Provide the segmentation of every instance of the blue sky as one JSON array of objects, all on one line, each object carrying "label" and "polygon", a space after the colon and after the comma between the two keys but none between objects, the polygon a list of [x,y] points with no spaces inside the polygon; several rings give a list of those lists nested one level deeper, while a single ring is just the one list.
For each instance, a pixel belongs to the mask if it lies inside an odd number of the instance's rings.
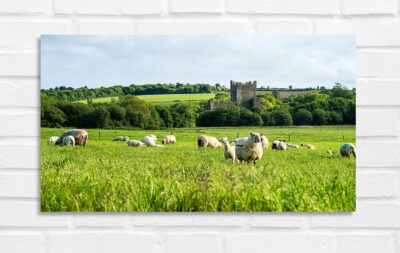
[{"label": "blue sky", "polygon": [[256,35],[244,36],[169,36],[165,35],[141,36],[43,35],[41,39],[41,88],[49,88],[63,85],[77,88],[84,86],[91,88],[104,86],[156,83],[207,83],[212,84],[219,83],[228,87],[230,80],[241,81],[257,80],[258,86],[285,87],[291,85],[297,88],[322,86],[331,87],[338,82],[350,88],[355,87],[355,37],[350,35],[327,35],[260,36]]}]

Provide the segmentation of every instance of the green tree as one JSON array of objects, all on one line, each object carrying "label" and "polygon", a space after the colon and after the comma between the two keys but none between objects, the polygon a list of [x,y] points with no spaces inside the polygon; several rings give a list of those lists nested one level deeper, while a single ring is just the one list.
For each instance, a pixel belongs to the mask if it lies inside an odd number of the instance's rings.
[{"label": "green tree", "polygon": [[313,121],[313,116],[311,112],[305,109],[299,109],[298,111],[294,113],[293,118],[294,124],[297,125],[310,125]]}]

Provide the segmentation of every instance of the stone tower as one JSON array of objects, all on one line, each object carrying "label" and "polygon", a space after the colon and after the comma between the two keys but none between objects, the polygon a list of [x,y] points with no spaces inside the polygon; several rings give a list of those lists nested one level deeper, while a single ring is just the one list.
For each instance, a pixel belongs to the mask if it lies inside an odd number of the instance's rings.
[{"label": "stone tower", "polygon": [[251,108],[259,105],[256,92],[257,82],[255,81],[242,83],[231,80],[230,83],[231,101],[235,103],[236,105],[241,106],[247,108]]}]

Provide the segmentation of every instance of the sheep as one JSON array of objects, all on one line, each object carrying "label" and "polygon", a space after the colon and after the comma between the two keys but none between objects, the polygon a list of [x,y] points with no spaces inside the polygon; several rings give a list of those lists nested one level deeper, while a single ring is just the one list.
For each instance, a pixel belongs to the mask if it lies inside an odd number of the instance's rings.
[{"label": "sheep", "polygon": [[328,149],[327,152],[329,155],[333,155],[334,153],[332,150]]},{"label": "sheep", "polygon": [[69,136],[64,137],[62,143],[62,145],[67,146],[75,146],[75,138],[71,135],[67,135]]},{"label": "sheep", "polygon": [[231,146],[227,138],[226,137],[221,140],[224,144],[224,155],[226,160],[230,159],[229,158],[233,160],[233,162],[234,164],[236,160],[235,149],[235,148]]},{"label": "sheep", "polygon": [[240,138],[238,138],[231,140],[236,144],[234,145],[238,145],[243,146],[248,137],[244,137]]},{"label": "sheep", "polygon": [[129,137],[127,136],[118,136],[114,138],[113,141],[124,142],[129,141]]},{"label": "sheep", "polygon": [[85,146],[87,142],[88,138],[88,134],[87,131],[80,129],[70,129],[72,130],[65,131],[59,138],[56,143],[57,145],[62,144],[63,139],[67,136],[71,136],[74,137],[76,146],[77,145],[81,145]]},{"label": "sheep", "polygon": [[260,134],[261,138],[262,148],[265,149],[267,149],[269,145],[269,142],[267,137],[262,133]]},{"label": "sheep", "polygon": [[308,149],[315,149],[314,145],[310,144],[301,144],[301,146],[304,146]]},{"label": "sheep", "polygon": [[56,144],[56,143],[59,138],[58,136],[53,136],[49,138],[47,142],[50,144]]},{"label": "sheep", "polygon": [[147,146],[152,147],[156,146],[157,137],[154,135],[153,134],[143,137],[142,142]]},{"label": "sheep", "polygon": [[254,165],[256,165],[257,160],[261,159],[263,154],[263,150],[261,141],[261,137],[259,133],[250,133],[249,137],[247,139],[244,143],[242,147],[242,145],[237,145],[235,146],[235,150],[236,158],[240,163],[244,161],[248,162],[253,161]]},{"label": "sheep", "polygon": [[350,157],[350,156],[352,153],[355,158],[356,156],[356,150],[355,146],[351,143],[347,143],[343,144],[340,148],[340,153],[342,157]]},{"label": "sheep", "polygon": [[277,150],[287,150],[287,147],[286,140],[274,140],[272,144],[272,147],[270,148]]},{"label": "sheep", "polygon": [[222,146],[220,142],[219,142],[217,138],[210,136],[204,135],[202,135],[198,137],[198,142],[197,140],[198,147],[202,147],[219,148]]},{"label": "sheep", "polygon": [[142,142],[138,140],[128,140],[127,143],[128,147],[129,146],[137,147],[144,146],[146,145]]},{"label": "sheep", "polygon": [[175,144],[176,142],[176,137],[173,135],[166,135],[162,140],[162,144],[167,144],[171,143]]},{"label": "sheep", "polygon": [[298,149],[299,147],[299,145],[293,144],[288,143],[287,146],[291,148],[295,148]]}]

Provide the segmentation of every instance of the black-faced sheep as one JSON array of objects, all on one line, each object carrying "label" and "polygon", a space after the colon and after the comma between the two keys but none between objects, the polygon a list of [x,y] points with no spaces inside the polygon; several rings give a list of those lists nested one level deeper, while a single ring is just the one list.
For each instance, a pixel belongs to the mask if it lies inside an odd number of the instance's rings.
[{"label": "black-faced sheep", "polygon": [[59,138],[58,136],[53,136],[49,138],[47,142],[50,144],[56,144],[56,143]]},{"label": "black-faced sheep", "polygon": [[199,136],[197,141],[198,147],[202,147],[219,148],[222,146],[220,142],[219,142],[217,138],[210,136],[202,135],[200,136]]},{"label": "black-faced sheep", "polygon": [[88,134],[87,131],[80,129],[70,129],[72,130],[65,131],[59,138],[56,143],[57,144],[62,144],[63,139],[67,136],[71,136],[74,137],[76,146],[77,145],[81,145],[85,146],[87,142],[88,138]]},{"label": "black-faced sheep", "polygon": [[128,147],[129,146],[137,147],[144,146],[146,145],[142,142],[138,140],[128,140],[127,143]]},{"label": "black-faced sheep", "polygon": [[355,146],[351,143],[347,143],[343,144],[340,148],[340,153],[342,157],[350,157],[350,156],[352,153],[355,158],[356,156],[356,150]]},{"label": "black-faced sheep", "polygon": [[236,160],[235,149],[236,148],[231,146],[227,138],[226,137],[221,140],[224,145],[224,156],[226,160],[231,159],[233,160],[233,164]]},{"label": "black-faced sheep", "polygon": [[176,137],[173,135],[167,135],[165,136],[164,136],[162,140],[162,144],[170,144],[168,143],[176,144]]},{"label": "black-faced sheep", "polygon": [[74,137],[70,135],[69,135],[65,137],[64,136],[62,143],[63,146],[75,146],[75,142],[76,144]]},{"label": "black-faced sheep", "polygon": [[301,144],[301,146],[304,146],[308,149],[315,149],[314,145],[310,144]]},{"label": "black-faced sheep", "polygon": [[277,150],[287,150],[287,145],[285,141],[287,140],[274,140],[272,144],[272,147],[270,148]]},{"label": "black-faced sheep", "polygon": [[261,142],[261,137],[259,133],[250,133],[249,137],[247,137],[247,139],[244,143],[243,145],[235,145],[235,149],[236,159],[240,162],[244,162],[244,161],[248,162],[253,161],[255,166],[257,160],[261,159],[263,154],[263,150]]}]

